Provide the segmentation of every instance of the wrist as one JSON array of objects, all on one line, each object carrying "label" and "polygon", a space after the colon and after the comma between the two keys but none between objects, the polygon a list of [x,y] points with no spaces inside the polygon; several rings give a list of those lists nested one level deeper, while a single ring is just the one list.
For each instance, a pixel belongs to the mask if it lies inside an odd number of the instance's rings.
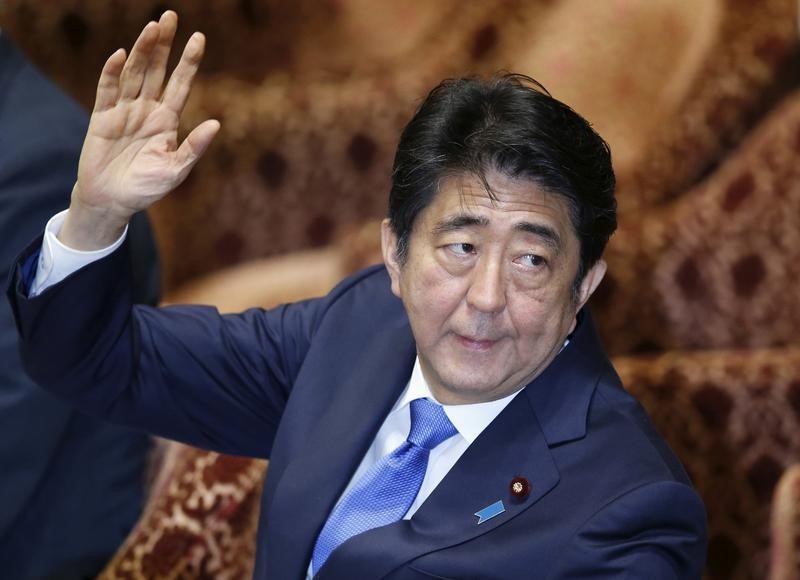
[{"label": "wrist", "polygon": [[73,194],[69,209],[57,237],[63,244],[73,249],[81,251],[93,251],[105,248],[117,241],[124,232],[130,218],[131,214],[114,210],[110,208],[91,206],[85,204]]}]

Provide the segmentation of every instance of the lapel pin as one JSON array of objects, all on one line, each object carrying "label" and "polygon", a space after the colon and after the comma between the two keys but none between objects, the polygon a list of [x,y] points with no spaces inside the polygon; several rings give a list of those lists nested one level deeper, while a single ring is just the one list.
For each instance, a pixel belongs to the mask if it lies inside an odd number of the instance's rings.
[{"label": "lapel pin", "polygon": [[505,511],[505,507],[501,499],[500,500],[474,513],[478,518],[477,524],[479,525],[496,516],[504,512]]},{"label": "lapel pin", "polygon": [[510,489],[511,494],[515,499],[524,500],[530,493],[531,489],[531,485],[528,479],[520,476],[516,476],[511,480]]}]

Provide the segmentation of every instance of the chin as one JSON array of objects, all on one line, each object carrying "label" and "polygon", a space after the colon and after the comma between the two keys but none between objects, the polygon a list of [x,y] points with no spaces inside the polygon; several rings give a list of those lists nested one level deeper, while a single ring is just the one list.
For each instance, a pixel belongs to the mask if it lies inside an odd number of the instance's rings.
[{"label": "chin", "polygon": [[447,397],[448,399],[457,400],[459,404],[484,402],[498,398],[493,392],[501,382],[501,380],[491,381],[481,377],[476,377],[473,375],[465,375],[460,373],[456,375],[442,375],[440,383],[443,390],[442,395]]}]

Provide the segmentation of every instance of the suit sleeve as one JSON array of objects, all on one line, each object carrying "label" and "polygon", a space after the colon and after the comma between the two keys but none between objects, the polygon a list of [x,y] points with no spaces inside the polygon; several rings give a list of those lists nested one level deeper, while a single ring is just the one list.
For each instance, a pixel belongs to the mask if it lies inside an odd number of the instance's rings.
[{"label": "suit sleeve", "polygon": [[[199,306],[172,307],[163,309],[132,305],[126,242],[117,252],[87,266],[32,299],[27,297],[22,266],[17,266],[9,293],[21,338],[21,352],[26,369],[39,384],[90,414],[197,446],[232,454],[267,457],[292,384],[308,349],[317,319],[325,306],[325,300],[307,302],[266,311],[255,309],[236,315],[221,316],[214,308]],[[34,257],[37,247],[34,243],[23,255],[21,263]]]},{"label": "suit sleeve", "polygon": [[706,547],[706,515],[702,502],[693,489],[685,485],[673,482],[658,482],[639,487],[624,494],[600,510],[581,527],[563,553],[549,578],[553,580],[565,578],[623,579],[680,580],[700,579],[703,572]]}]

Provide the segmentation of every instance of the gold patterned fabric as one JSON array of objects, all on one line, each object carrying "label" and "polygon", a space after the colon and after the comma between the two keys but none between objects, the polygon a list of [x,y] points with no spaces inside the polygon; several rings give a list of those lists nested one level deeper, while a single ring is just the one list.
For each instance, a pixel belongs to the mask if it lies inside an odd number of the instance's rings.
[{"label": "gold patterned fabric", "polygon": [[251,577],[254,560],[256,531],[262,483],[266,467],[266,461],[229,456],[197,449],[176,443],[168,443],[146,508],[138,524],[99,578],[103,580],[147,580],[159,578],[202,579],[234,579]]}]

